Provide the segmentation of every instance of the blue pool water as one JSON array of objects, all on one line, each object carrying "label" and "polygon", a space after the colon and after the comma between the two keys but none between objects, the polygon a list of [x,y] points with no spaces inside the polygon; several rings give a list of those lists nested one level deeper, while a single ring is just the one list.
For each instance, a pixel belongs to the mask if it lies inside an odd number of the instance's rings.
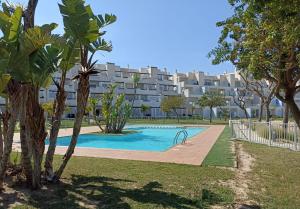
[{"label": "blue pool water", "polygon": [[[174,146],[173,141],[178,131],[183,129],[180,127],[162,127],[164,126],[156,127],[146,127],[130,126],[125,128],[128,130],[133,130],[139,132],[123,135],[106,135],[86,134],[80,135],[78,139],[77,146],[80,147],[103,148],[115,149],[122,150],[130,150],[153,151],[157,151],[159,152],[164,151]],[[204,128],[194,127],[188,127],[184,130],[186,130],[188,134],[188,138],[192,137],[198,134],[204,130]],[[58,146],[68,146],[70,142],[70,137],[59,137],[57,143]],[[179,144],[183,139],[183,135],[181,135],[178,140]]]}]

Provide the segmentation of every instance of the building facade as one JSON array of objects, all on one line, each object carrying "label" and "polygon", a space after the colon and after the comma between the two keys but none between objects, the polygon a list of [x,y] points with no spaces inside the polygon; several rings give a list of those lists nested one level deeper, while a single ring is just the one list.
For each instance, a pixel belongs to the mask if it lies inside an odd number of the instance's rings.
[{"label": "building facade", "polygon": [[[186,107],[179,110],[180,116],[201,115],[207,118],[210,110],[206,109],[203,110],[196,104],[200,97],[207,92],[217,92],[225,96],[227,106],[221,108],[227,108],[230,113],[230,117],[234,118],[239,117],[244,117],[244,112],[233,102],[233,98],[236,94],[237,89],[243,88],[243,82],[238,73],[225,73],[221,75],[215,76],[208,75],[203,72],[199,72],[177,73],[171,74],[165,69],[161,70],[156,67],[149,67],[138,69],[124,68],[111,63],[106,64],[100,64],[96,65],[96,69],[99,73],[90,77],[90,97],[95,97],[100,98],[102,94],[106,91],[109,84],[117,84],[116,94],[124,93],[125,97],[128,102],[133,102],[133,117],[151,116],[152,117],[164,117],[167,115],[161,111],[160,106],[161,100],[165,97],[170,96],[181,95],[186,98]],[[71,118],[75,116],[76,110],[76,96],[77,82],[71,79],[78,73],[79,66],[76,66],[68,72],[65,87],[68,96],[66,102],[68,110],[63,117]],[[46,89],[41,89],[40,94],[40,103],[50,102],[54,100],[56,95],[56,85],[51,85]],[[249,102],[247,111],[250,116],[255,117],[258,113],[260,99],[254,95],[248,94],[248,100]],[[273,100],[271,110],[273,115],[282,116],[282,104],[276,99]],[[133,77],[134,74],[138,74],[140,78],[137,88],[134,90]],[[145,104],[150,107],[148,113],[141,113],[141,105]],[[214,118],[219,116],[220,108],[214,108]],[[5,102],[4,98],[0,98],[0,108],[4,107]],[[60,77],[60,73],[55,73],[54,79],[59,81]],[[101,104],[99,104],[99,112],[101,108]]]}]

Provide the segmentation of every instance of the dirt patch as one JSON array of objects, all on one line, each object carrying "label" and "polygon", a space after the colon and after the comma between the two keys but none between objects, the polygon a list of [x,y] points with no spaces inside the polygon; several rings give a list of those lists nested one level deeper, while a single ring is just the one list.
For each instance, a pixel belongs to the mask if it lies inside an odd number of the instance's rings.
[{"label": "dirt patch", "polygon": [[254,157],[252,156],[243,149],[242,143],[236,141],[235,143],[234,141],[234,148],[236,156],[235,169],[234,167],[235,175],[235,179],[224,182],[220,182],[221,185],[229,187],[235,192],[235,201],[234,208],[239,209],[258,209],[260,208],[255,201],[251,200],[250,199],[248,195],[250,191],[248,186],[252,183],[251,182],[248,177],[249,177],[249,174],[252,170],[253,165],[255,161]]}]

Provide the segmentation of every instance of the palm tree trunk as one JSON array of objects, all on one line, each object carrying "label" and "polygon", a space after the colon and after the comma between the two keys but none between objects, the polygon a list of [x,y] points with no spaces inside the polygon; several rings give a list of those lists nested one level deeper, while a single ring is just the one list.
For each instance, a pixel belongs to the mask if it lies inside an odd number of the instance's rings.
[{"label": "palm tree trunk", "polygon": [[46,177],[50,182],[52,180],[54,176],[53,167],[53,157],[55,152],[57,140],[58,135],[61,123],[62,116],[65,108],[65,103],[67,95],[64,89],[64,81],[63,83],[58,90],[56,97],[56,100],[54,104],[54,114],[52,117],[51,122],[52,128],[51,126],[50,134],[48,150],[46,155],[45,166],[44,164]]},{"label": "palm tree trunk", "polygon": [[77,111],[74,124],[72,137],[71,140],[70,144],[66,153],[64,156],[63,161],[59,168],[55,174],[54,180],[58,181],[60,179],[63,172],[68,162],[72,156],[73,153],[76,146],[78,137],[80,133],[82,121],[83,119],[86,107],[89,94],[89,75],[81,74],[79,78],[79,81],[77,93]]},{"label": "palm tree trunk", "polygon": [[2,124],[2,113],[0,113],[0,163],[2,161],[3,151],[3,139]]},{"label": "palm tree trunk", "polygon": [[20,92],[20,86],[17,81],[11,80],[8,85],[7,90],[8,90],[9,104],[10,102],[8,113],[9,113],[8,120],[7,134],[5,135],[4,136],[4,146],[2,160],[0,163],[0,189],[4,188],[3,187],[3,183],[8,163],[12,149],[12,146],[15,128],[17,120],[18,113],[19,107],[18,109],[19,104]]},{"label": "palm tree trunk", "polygon": [[26,85],[22,85],[21,90],[22,97],[21,98],[20,112],[19,116],[20,124],[20,131],[21,151],[22,149],[21,156],[21,163],[26,177],[27,185],[31,185],[32,183],[32,175],[31,154],[31,139],[29,134],[28,133],[28,126],[26,120],[26,108],[28,96],[28,88]]},{"label": "palm tree trunk", "polygon": [[27,115],[26,119],[28,124],[30,128],[30,135],[32,140],[32,144],[33,150],[32,149],[33,163],[32,188],[37,189],[41,188],[41,176],[42,162],[45,146],[45,140],[47,136],[47,134],[45,126],[45,117],[43,108],[40,106],[39,101],[39,88],[38,88],[31,86],[30,87],[28,94],[27,111]]}]

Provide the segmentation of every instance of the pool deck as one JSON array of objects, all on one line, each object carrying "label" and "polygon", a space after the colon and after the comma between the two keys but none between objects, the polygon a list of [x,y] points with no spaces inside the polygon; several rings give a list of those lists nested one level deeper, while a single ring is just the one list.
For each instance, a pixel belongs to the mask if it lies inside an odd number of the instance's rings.
[{"label": "pool deck", "polygon": [[[207,127],[207,129],[195,136],[190,139],[184,144],[179,144],[164,152],[135,151],[129,150],[118,150],[110,149],[92,148],[88,148],[76,147],[73,156],[79,156],[103,158],[121,159],[132,160],[147,161],[160,162],[182,164],[197,165],[201,165],[206,156],[213,146],[225,127],[224,125],[214,125],[208,126],[202,125],[199,127]],[[98,127],[94,126],[92,127],[83,127],[81,130],[81,134],[91,133],[98,131]],[[20,150],[19,134],[15,134],[13,148],[15,150]],[[72,133],[72,129],[61,129],[58,137],[66,136],[70,136]],[[55,153],[59,155],[64,155],[68,147],[62,147],[58,146]],[[195,125],[183,125],[186,126],[197,126]],[[47,151],[47,145],[46,148]]]}]

